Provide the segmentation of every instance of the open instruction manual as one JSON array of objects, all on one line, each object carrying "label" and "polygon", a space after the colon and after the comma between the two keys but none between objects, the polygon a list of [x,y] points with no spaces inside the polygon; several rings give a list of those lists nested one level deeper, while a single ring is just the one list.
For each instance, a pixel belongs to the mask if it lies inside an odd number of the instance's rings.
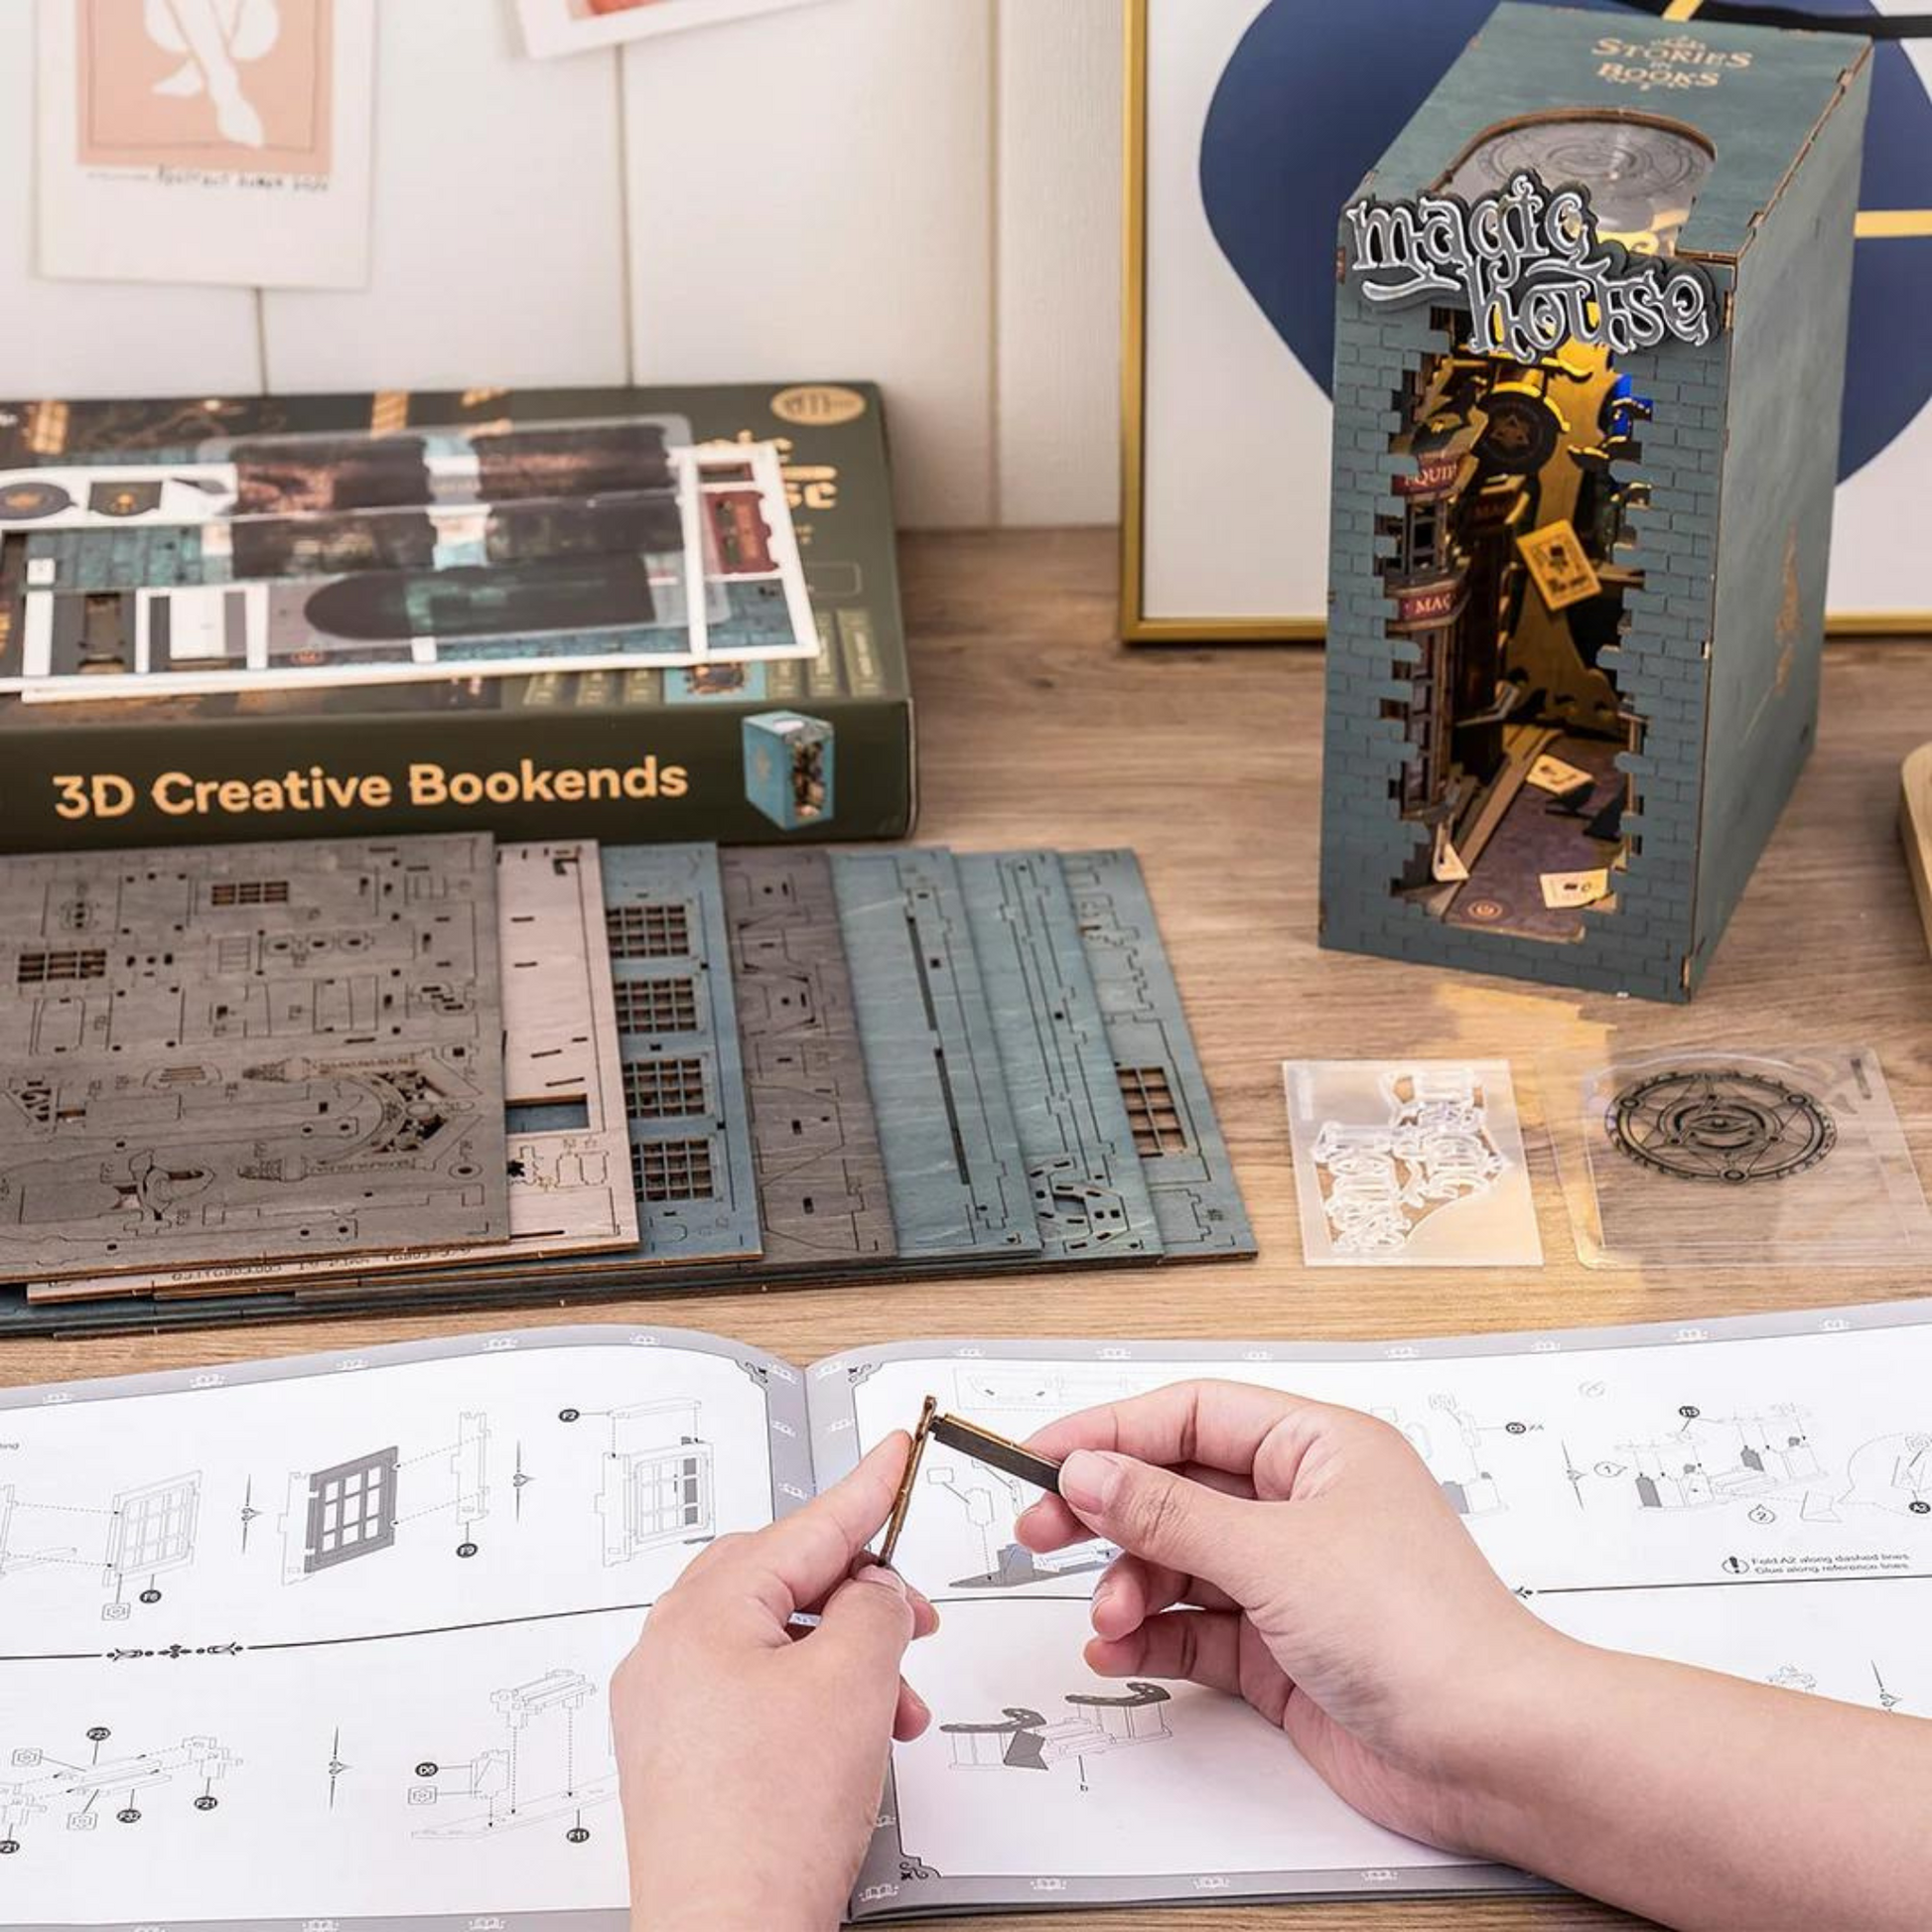
[{"label": "open instruction manual", "polygon": [[[606,1690],[647,1607],[708,1539],[782,1515],[918,1413],[922,1397],[1016,1439],[1074,1409],[1192,1376],[1239,1378],[1372,1411],[1405,1431],[1504,1580],[1550,1622],[1581,1637],[1882,1709],[1932,1714],[1932,1666],[1922,1639],[1932,1586],[1932,1303],[1669,1326],[1347,1345],[1048,1342],[897,1344],[796,1368],[727,1340],[664,1329],[571,1326],[0,1394],[0,1926],[494,1927],[510,1932],[620,1932],[627,1890]],[[1034,1559],[1012,1535],[1030,1491],[934,1443],[897,1557],[943,1617],[907,1667],[935,1717],[927,1735],[898,1749],[852,1918],[1100,1902],[1496,1889],[1535,1881],[1422,1848],[1355,1817],[1320,1785],[1280,1732],[1235,1701],[1187,1686],[1098,1680],[1080,1662],[1099,1547]]]}]

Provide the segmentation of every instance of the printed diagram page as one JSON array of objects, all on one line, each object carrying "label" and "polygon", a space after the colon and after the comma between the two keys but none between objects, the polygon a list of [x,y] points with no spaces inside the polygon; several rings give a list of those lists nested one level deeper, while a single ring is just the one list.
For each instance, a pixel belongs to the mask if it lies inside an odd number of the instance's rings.
[{"label": "printed diagram page", "polygon": [[[1364,1345],[915,1344],[840,1357],[809,1372],[817,1474],[828,1483],[883,1435],[916,1420],[922,1398],[1015,1440],[1073,1410],[1202,1375],[1257,1383],[1375,1413],[1409,1438],[1497,1571],[1538,1615],[1581,1638],[1877,1708],[1932,1715],[1932,1670],[1922,1640],[1932,1589],[1932,1311],[1905,1306],[1731,1322]],[[942,1625],[909,1666],[935,1717],[926,1736],[895,1751],[894,1785],[853,1907],[860,1918],[1001,1905],[1492,1888],[1532,1884],[1520,1874],[1454,1861],[1361,1821],[1319,1784],[1283,1735],[1237,1702],[1184,1685],[1098,1680],[1083,1667],[1090,1593],[1110,1551],[1092,1544],[1038,1560],[1014,1541],[1014,1520],[1035,1492],[935,1443],[928,1448],[897,1562],[940,1606]]]},{"label": "printed diagram page", "polygon": [[627,1893],[606,1693],[650,1603],[713,1537],[764,1524],[809,1492],[800,1377],[757,1351],[674,1331],[566,1327],[0,1396],[0,1925],[403,1927],[503,1921],[621,1932]]}]

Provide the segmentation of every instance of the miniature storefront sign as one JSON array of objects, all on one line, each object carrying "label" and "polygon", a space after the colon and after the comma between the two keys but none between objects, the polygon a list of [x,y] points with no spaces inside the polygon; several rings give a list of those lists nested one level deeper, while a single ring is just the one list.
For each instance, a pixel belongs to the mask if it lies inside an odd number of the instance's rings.
[{"label": "miniature storefront sign", "polygon": [[1622,243],[1601,239],[1587,190],[1576,184],[1550,190],[1533,170],[1519,170],[1505,188],[1470,203],[1448,193],[1387,204],[1368,197],[1345,209],[1345,223],[1354,244],[1348,267],[1364,300],[1375,307],[1403,307],[1426,301],[1468,310],[1467,347],[1477,354],[1501,354],[1532,367],[1567,343],[1584,343],[1622,354],[1674,341],[1701,347],[1720,332],[1719,307],[1710,278],[1692,262],[1633,255]]},{"label": "miniature storefront sign", "polygon": [[1306,1263],[1311,1266],[1538,1266],[1543,1261],[1509,1069],[1506,1061],[1291,1061],[1284,1066]]}]

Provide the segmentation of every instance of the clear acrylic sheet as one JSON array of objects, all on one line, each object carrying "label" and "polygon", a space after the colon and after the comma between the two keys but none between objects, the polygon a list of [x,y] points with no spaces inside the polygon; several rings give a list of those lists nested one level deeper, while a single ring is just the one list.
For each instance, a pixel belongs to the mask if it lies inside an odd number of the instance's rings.
[{"label": "clear acrylic sheet", "polygon": [[[187,463],[118,462],[17,473],[0,521],[18,523],[47,554],[30,553],[21,645],[0,656],[0,689],[38,703],[337,686],[584,669],[622,669],[815,657],[822,648],[775,445],[690,442],[682,417],[413,427],[371,436],[315,433],[206,442]],[[113,592],[120,630],[74,642],[72,615],[82,594]],[[184,579],[169,542],[190,547],[196,566]],[[110,543],[115,582],[95,582]],[[84,571],[69,551],[78,543],[92,560]]]},{"label": "clear acrylic sheet", "polygon": [[1867,1047],[1812,1047],[1776,1054],[1695,1046],[1594,1062],[1556,1060],[1544,1068],[1552,1137],[1580,1259],[1591,1267],[1847,1266],[1932,1260],[1932,1219],[1875,1053]]},{"label": "clear acrylic sheet", "polygon": [[1541,1266],[1543,1258],[1508,1062],[1409,1059],[1377,1061],[1293,1061],[1283,1063],[1305,1259],[1309,1266]]}]

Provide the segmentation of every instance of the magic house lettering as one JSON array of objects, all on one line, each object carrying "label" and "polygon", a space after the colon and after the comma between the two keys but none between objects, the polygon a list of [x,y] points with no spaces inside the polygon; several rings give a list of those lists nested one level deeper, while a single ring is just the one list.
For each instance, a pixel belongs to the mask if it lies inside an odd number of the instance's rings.
[{"label": "magic house lettering", "polygon": [[1347,267],[1366,303],[1391,308],[1432,301],[1469,311],[1468,348],[1533,365],[1572,341],[1605,347],[1616,354],[1653,347],[1668,339],[1701,346],[1718,332],[1718,306],[1710,279],[1692,263],[1632,255],[1621,243],[1600,239],[1587,190],[1574,185],[1550,191],[1532,171],[1524,170],[1503,189],[1470,204],[1448,194],[1386,204],[1367,197],[1344,210],[1354,247]]},{"label": "magic house lettering", "polygon": [[1463,1069],[1419,1069],[1381,1083],[1390,1111],[1387,1125],[1349,1125],[1335,1121],[1323,1122],[1311,1155],[1324,1179],[1323,1208],[1338,1254],[1385,1254],[1403,1251],[1417,1227],[1438,1206],[1486,1191],[1507,1166],[1488,1134],[1484,1096],[1475,1076]]}]

